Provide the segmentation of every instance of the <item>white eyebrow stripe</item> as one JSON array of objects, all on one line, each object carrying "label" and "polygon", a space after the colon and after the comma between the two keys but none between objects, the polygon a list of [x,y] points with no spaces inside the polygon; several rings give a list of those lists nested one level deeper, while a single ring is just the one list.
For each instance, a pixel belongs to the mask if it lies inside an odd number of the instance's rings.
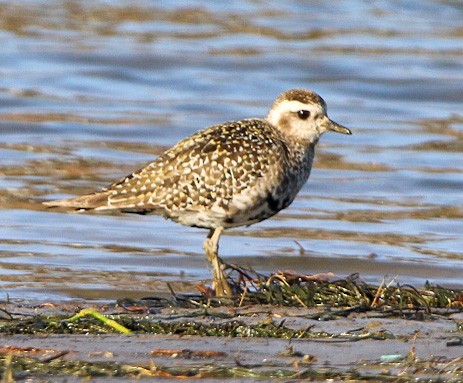
[{"label": "white eyebrow stripe", "polygon": [[291,112],[296,112],[302,110],[308,110],[312,112],[316,112],[321,113],[324,111],[320,105],[312,104],[306,104],[296,100],[286,101],[286,100],[281,102],[277,109],[283,110]]}]

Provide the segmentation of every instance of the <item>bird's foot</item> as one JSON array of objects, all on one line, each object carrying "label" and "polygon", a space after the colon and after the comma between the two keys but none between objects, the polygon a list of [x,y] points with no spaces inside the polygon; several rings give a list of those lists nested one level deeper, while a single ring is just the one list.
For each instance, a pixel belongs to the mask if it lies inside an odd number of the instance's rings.
[{"label": "bird's foot", "polygon": [[208,253],[208,258],[210,261],[212,268],[212,276],[213,280],[212,283],[212,287],[214,291],[216,296],[233,296],[233,291],[229,284],[223,271],[224,271],[225,266],[217,255],[216,253],[211,255],[211,257]]},{"label": "bird's foot", "polygon": [[223,227],[218,227],[218,228],[211,230],[208,237],[204,243],[204,249],[208,260],[211,265],[212,269],[212,276],[213,280],[212,287],[217,297],[218,296],[233,296],[233,291],[228,282],[223,272],[224,268],[224,264],[223,263],[218,256],[218,243],[220,236],[223,231]]}]

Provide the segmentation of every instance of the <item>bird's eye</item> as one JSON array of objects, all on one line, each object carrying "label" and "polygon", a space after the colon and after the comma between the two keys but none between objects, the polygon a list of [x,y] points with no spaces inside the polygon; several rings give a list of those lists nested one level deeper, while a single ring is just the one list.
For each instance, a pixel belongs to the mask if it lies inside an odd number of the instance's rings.
[{"label": "bird's eye", "polygon": [[297,113],[299,118],[302,120],[306,120],[310,116],[310,112],[307,110],[299,110]]}]

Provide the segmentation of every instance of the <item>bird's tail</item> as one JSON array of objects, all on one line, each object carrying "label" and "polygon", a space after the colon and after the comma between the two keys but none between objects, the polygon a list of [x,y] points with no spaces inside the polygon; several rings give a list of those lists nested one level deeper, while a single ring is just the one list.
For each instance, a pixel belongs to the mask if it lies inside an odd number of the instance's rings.
[{"label": "bird's tail", "polygon": [[100,192],[73,198],[69,199],[46,201],[42,203],[45,205],[51,207],[60,207],[73,209],[98,210],[104,210],[111,209],[112,207],[109,202],[110,193],[106,192]]}]

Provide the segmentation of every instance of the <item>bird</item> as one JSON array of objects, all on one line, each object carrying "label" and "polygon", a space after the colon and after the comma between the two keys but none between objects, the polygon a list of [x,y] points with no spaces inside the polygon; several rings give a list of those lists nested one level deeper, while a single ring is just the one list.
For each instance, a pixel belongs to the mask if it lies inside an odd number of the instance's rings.
[{"label": "bird", "polygon": [[304,89],[291,89],[277,96],[266,118],[249,118],[217,124],[200,131],[180,141],[147,165],[97,192],[69,199],[42,202],[47,206],[78,210],[114,210],[137,213],[158,213],[180,224],[210,230],[203,246],[212,270],[212,289],[216,296],[230,296],[234,293],[224,274],[224,264],[218,254],[220,237],[224,229],[251,225],[269,218],[290,205],[310,175],[315,153],[315,147],[323,133],[330,131],[351,135],[352,131],[328,118],[326,102],[317,93]]}]

